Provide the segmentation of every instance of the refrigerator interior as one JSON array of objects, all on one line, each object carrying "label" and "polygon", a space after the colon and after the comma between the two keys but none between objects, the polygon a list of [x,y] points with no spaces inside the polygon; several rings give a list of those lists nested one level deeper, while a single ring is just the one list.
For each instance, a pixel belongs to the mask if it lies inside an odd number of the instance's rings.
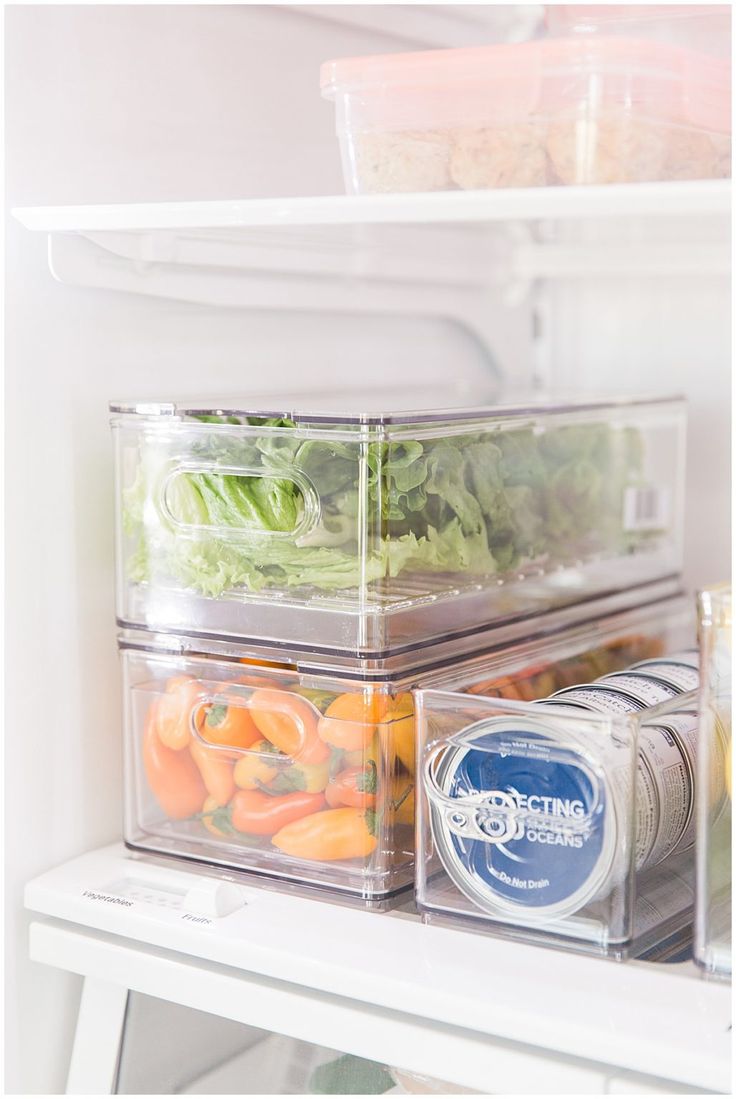
[{"label": "refrigerator interior", "polygon": [[[209,215],[162,208],[159,228],[133,240],[126,227],[66,225],[59,233],[42,231],[55,215],[38,215],[34,231],[7,215],[7,603],[6,872],[7,1092],[62,1091],[79,995],[78,978],[28,961],[22,890],[28,878],[119,837],[122,808],[120,686],[114,627],[112,457],[106,402],[216,392],[341,388],[420,387],[460,382],[469,390],[493,382],[584,392],[682,392],[690,403],[685,560],[688,589],[726,578],[729,566],[729,308],[727,183],[655,187],[650,208],[632,206],[624,189],[591,196],[592,215],[572,218],[556,196],[505,197],[501,215],[489,212],[481,197],[458,225],[444,221],[441,205],[397,202],[388,220],[342,221],[330,199],[284,206],[283,227],[274,208],[230,210],[239,225],[201,231]],[[331,108],[319,96],[318,65],[330,57],[525,37],[542,17],[535,6],[384,7],[379,24],[375,9],[346,6],[61,6],[6,8],[7,207],[189,202],[238,200],[341,195],[343,187]]]}]

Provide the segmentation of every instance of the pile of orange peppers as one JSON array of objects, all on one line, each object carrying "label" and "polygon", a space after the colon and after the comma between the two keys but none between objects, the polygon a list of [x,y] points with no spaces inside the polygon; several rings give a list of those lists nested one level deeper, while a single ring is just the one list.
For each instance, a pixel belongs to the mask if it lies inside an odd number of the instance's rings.
[{"label": "pile of orange peppers", "polygon": [[373,688],[336,695],[292,685],[281,687],[265,677],[248,676],[223,686],[215,700],[202,693],[202,684],[187,675],[171,678],[147,710],[141,751],[148,784],[164,814],[173,821],[195,821],[215,836],[257,842],[269,841],[277,851],[298,859],[327,861],[369,858],[379,845],[379,831],[388,814],[390,824],[414,824],[414,718],[411,694],[392,697]]},{"label": "pile of orange peppers", "polygon": [[642,635],[622,637],[596,648],[551,662],[529,665],[510,676],[505,676],[479,682],[468,688],[468,693],[524,701],[532,701],[549,696],[561,689],[590,681],[629,666],[638,661],[655,657],[664,654],[664,645],[659,639]]},{"label": "pile of orange peppers", "polygon": [[[255,843],[270,842],[279,852],[298,859],[322,861],[368,859],[378,847],[381,825],[413,825],[415,769],[414,716],[411,694],[389,695],[374,687],[337,694],[300,687],[298,682],[282,685],[264,676],[247,675],[222,686],[215,701],[203,694],[200,682],[188,676],[171,677],[149,707],[143,737],[143,761],[148,783],[164,814],[174,821],[192,820],[215,836]],[[468,688],[469,693],[530,700],[661,653],[662,645],[655,639],[636,634],[557,662],[530,666],[514,675],[477,683]]]}]

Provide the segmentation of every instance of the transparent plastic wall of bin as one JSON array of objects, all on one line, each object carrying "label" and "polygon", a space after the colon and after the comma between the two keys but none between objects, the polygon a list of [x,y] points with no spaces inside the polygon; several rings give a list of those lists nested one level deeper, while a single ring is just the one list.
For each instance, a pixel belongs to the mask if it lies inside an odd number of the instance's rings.
[{"label": "transparent plastic wall of bin", "polygon": [[581,33],[567,37],[487,46],[340,59],[321,66],[321,94],[334,102],[346,190],[353,193],[414,192],[622,183],[729,177],[730,173],[730,62],[662,41]]},{"label": "transparent plastic wall of bin", "polygon": [[381,676],[374,662],[364,675],[342,663],[334,668],[314,654],[281,652],[281,662],[269,661],[261,649],[220,641],[127,631],[119,639],[124,670],[126,844],[139,851],[188,859],[234,872],[248,872],[291,888],[328,890],[346,900],[378,908],[412,884],[414,876],[415,724],[411,687],[452,681],[458,691],[508,691],[508,681],[498,679],[498,668],[516,660],[520,697],[533,697],[595,675],[611,673],[685,643],[692,631],[692,606],[681,596],[668,596],[636,608],[612,611],[610,599],[586,610],[588,618],[571,625],[569,610],[537,621],[535,641],[510,636],[509,628],[482,633],[487,650],[453,661],[439,646],[433,664],[412,667],[407,658],[387,660]]},{"label": "transparent plastic wall of bin", "polygon": [[681,565],[685,407],[681,399],[636,398],[465,409],[351,412],[238,401],[153,405],[113,405],[117,477],[117,611],[120,625],[295,645],[325,652],[378,655],[435,643],[438,639],[676,575]]},{"label": "transparent plastic wall of bin", "polygon": [[[693,864],[697,690],[675,696],[655,707],[606,715],[552,704],[515,701],[509,697],[524,677],[512,666],[505,678],[507,698],[470,696],[456,690],[427,688],[414,691],[419,744],[419,796],[417,810],[417,905],[426,918],[457,923],[503,936],[620,957],[638,955],[690,924],[693,913]],[[710,796],[717,800],[724,797],[723,757],[712,775]]]},{"label": "transparent plastic wall of bin", "polygon": [[391,693],[386,685],[311,678],[312,686],[294,670],[193,655],[183,656],[123,648],[126,737],[126,844],[137,849],[194,859],[208,864],[314,888],[329,888],[365,900],[387,898],[410,885],[413,876],[414,756],[414,719],[410,693]]},{"label": "transparent plastic wall of bin", "polygon": [[[732,740],[732,625],[730,584],[704,590],[699,597],[701,659],[701,698],[699,740],[699,786],[697,852],[697,905],[695,958],[706,972],[725,977],[731,976],[732,872],[731,868],[732,848]],[[714,797],[712,791],[724,754],[726,797]]]}]

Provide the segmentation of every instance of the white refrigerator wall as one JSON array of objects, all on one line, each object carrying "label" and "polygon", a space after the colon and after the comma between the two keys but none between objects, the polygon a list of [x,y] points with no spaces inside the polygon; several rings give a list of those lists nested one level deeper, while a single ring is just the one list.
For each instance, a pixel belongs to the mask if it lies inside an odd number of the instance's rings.
[{"label": "white refrigerator wall", "polygon": [[[113,598],[112,471],[106,409],[108,398],[248,389],[377,385],[397,379],[421,386],[456,375],[482,381],[489,367],[476,343],[445,321],[217,309],[59,285],[48,272],[45,238],[7,220],[7,531],[8,701],[6,746],[7,1092],[63,1091],[78,991],[75,980],[28,962],[21,889],[27,879],[63,860],[119,837],[121,816],[121,729]],[[494,33],[493,11],[446,26],[431,12],[422,36],[420,13],[384,8],[391,35],[375,29],[375,11],[342,9],[338,19],[296,8],[233,6],[90,6],[6,8],[7,205],[156,201],[334,193],[343,189],[331,110],[318,96],[318,65],[328,57],[441,44],[488,41]],[[724,278],[608,278],[554,282],[539,287],[541,356],[553,380],[582,388],[685,390],[694,410],[689,471],[688,577],[691,584],[717,579],[728,570],[728,286]],[[525,378],[533,350],[531,304],[508,312],[502,367]],[[505,9],[496,20],[509,34],[535,13]]]},{"label": "white refrigerator wall", "polygon": [[[46,263],[46,239],[7,219],[7,520],[8,728],[25,731],[6,740],[7,1038],[6,1091],[40,1093],[63,1091],[79,990],[74,979],[29,962],[21,893],[26,880],[58,862],[119,837],[121,824],[121,745],[119,677],[114,635],[111,448],[106,403],[113,395],[145,395],[317,383],[360,374],[389,380],[400,363],[396,344],[419,341],[417,361],[439,377],[455,345],[453,332],[439,322],[427,333],[391,320],[372,326],[373,341],[357,340],[353,319],[219,311],[102,292],[85,292],[54,283]],[[330,108],[318,97],[318,65],[329,55],[400,48],[410,44],[282,9],[108,6],[6,8],[7,205],[212,198],[338,191],[342,183]],[[29,707],[45,710],[44,727],[28,722]],[[365,349],[360,358],[345,356],[349,348]]]}]

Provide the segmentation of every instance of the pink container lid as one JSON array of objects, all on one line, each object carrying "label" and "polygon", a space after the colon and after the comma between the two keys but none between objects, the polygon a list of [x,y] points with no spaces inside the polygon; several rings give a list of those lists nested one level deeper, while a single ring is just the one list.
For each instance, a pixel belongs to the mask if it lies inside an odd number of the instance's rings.
[{"label": "pink container lid", "polygon": [[503,82],[518,101],[520,86],[527,86],[527,110],[538,109],[551,113],[571,107],[571,93],[565,78],[600,76],[608,80],[627,107],[670,122],[725,133],[730,131],[730,63],[679,46],[649,40],[584,35],[487,46],[356,57],[327,61],[321,66],[320,85],[324,98],[359,95],[364,106],[370,105],[371,96],[384,92],[400,102],[403,94],[443,103],[446,110],[453,97],[466,102],[481,89],[498,99],[504,95]]}]

